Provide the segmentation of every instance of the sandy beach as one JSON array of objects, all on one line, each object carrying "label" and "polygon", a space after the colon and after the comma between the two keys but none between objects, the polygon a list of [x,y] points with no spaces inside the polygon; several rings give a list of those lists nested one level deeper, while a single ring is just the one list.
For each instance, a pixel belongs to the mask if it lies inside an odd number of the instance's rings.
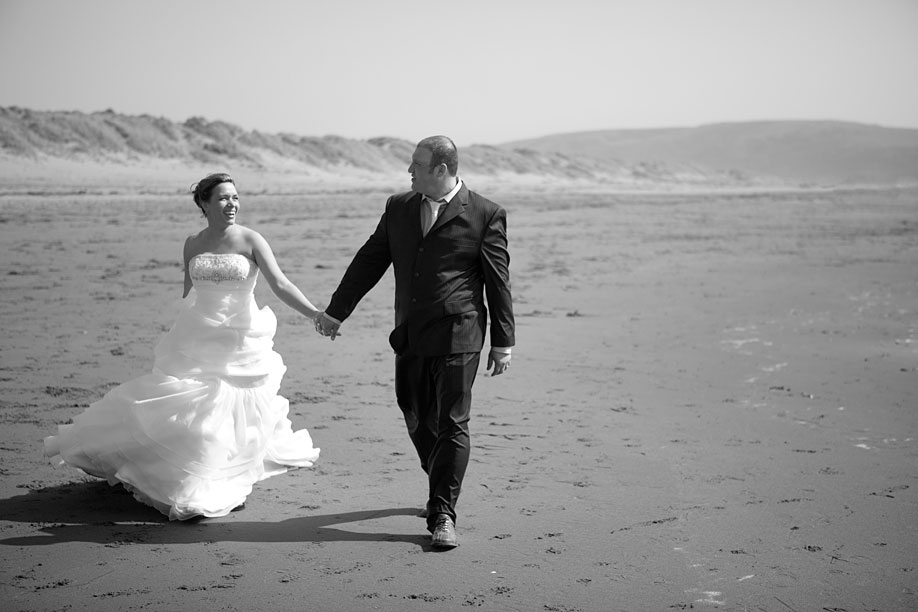
[{"label": "sandy beach", "polygon": [[[279,316],[275,346],[289,368],[282,387],[295,428],[307,427],[323,453],[317,465],[260,482],[243,509],[222,518],[172,524],[125,492],[69,468],[53,468],[42,454],[42,440],[114,386],[151,369],[153,345],[178,312],[182,287],[181,244],[202,222],[189,196],[178,191],[199,176],[175,173],[176,194],[108,186],[42,194],[35,183],[0,193],[0,233],[5,255],[0,283],[0,323],[4,329],[0,370],[0,608],[10,611],[496,610],[561,612],[698,610],[815,611],[907,611],[918,604],[918,191],[866,189],[720,193],[666,193],[530,188],[469,182],[507,208],[518,343],[508,375],[477,378],[471,426],[473,453],[459,508],[460,547],[447,553],[433,551],[418,512],[427,488],[394,400],[392,352],[386,341],[392,318],[392,281],[388,276],[364,300],[332,343],[260,285],[255,294]],[[389,191],[380,187],[314,190],[246,188],[239,221],[267,236],[283,269],[315,303],[325,305],[352,255],[374,228]]]}]

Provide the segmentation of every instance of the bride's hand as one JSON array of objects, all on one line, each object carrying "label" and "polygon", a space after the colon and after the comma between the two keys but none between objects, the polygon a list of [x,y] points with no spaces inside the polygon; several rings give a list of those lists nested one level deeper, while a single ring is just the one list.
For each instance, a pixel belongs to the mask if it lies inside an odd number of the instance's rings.
[{"label": "bride's hand", "polygon": [[340,324],[327,315],[323,311],[318,314],[315,319],[315,328],[318,333],[323,336],[329,336],[333,340],[339,335],[341,335],[339,331]]}]

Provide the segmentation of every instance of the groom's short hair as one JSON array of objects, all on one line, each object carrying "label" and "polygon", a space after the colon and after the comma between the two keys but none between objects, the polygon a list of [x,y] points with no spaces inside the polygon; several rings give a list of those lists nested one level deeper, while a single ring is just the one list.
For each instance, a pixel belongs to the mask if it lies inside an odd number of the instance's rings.
[{"label": "groom's short hair", "polygon": [[438,135],[425,138],[419,142],[417,146],[430,150],[432,154],[429,169],[433,169],[441,163],[446,164],[448,172],[451,176],[457,176],[459,162],[458,151],[454,143],[448,136]]}]

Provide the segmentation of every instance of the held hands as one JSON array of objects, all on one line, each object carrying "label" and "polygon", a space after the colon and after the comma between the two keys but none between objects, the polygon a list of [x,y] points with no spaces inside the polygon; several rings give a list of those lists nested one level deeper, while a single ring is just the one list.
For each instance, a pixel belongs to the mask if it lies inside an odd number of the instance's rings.
[{"label": "held hands", "polygon": [[495,376],[502,374],[508,369],[511,361],[511,354],[495,350],[492,348],[489,352],[486,370],[491,370],[493,365],[493,370],[490,375]]},{"label": "held hands", "polygon": [[329,336],[333,342],[337,336],[341,335],[339,331],[340,323],[334,320],[323,312],[318,313],[315,319],[315,328],[318,333],[323,336]]}]

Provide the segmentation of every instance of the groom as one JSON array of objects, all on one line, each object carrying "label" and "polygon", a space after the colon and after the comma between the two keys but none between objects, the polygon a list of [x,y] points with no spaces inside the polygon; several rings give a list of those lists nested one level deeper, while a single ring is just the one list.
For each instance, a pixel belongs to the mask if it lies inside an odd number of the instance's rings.
[{"label": "groom", "polygon": [[452,140],[444,136],[433,136],[419,141],[409,166],[412,191],[390,197],[374,233],[356,253],[324,313],[316,319],[317,331],[334,339],[341,323],[350,315],[364,295],[378,282],[391,264],[395,275],[395,326],[388,339],[395,352],[395,392],[412,441],[429,480],[429,495],[425,515],[434,547],[448,549],[459,545],[455,528],[457,500],[470,455],[469,420],[472,388],[479,364],[490,309],[490,349],[486,368],[496,377],[510,366],[511,348],[515,343],[506,230],[506,212],[500,206],[469,190],[458,176],[458,152]]}]

